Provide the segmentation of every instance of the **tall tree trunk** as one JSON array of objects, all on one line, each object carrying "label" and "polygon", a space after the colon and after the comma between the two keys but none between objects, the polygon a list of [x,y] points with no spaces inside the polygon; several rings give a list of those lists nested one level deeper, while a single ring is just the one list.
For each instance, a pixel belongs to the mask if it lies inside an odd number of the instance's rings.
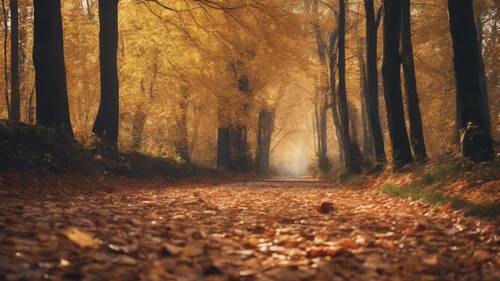
[{"label": "tall tree trunk", "polygon": [[100,66],[100,81],[101,87],[100,104],[96,119],[93,128],[93,132],[97,137],[103,153],[107,154],[112,157],[116,156],[118,151],[119,115],[119,85],[117,65],[118,35],[118,0],[99,0],[99,19],[100,25],[99,40],[100,54],[99,52]]},{"label": "tall tree trunk", "polygon": [[412,43],[411,36],[411,21],[410,0],[402,0],[402,15],[401,38],[401,48],[402,62],[404,74],[404,82],[408,112],[409,124],[410,126],[409,133],[411,144],[416,160],[425,160],[427,156],[424,138],[422,120],[420,111],[418,94],[417,90],[415,69],[414,64]]},{"label": "tall tree trunk", "polygon": [[178,106],[180,111],[179,116],[176,121],[177,128],[175,145],[176,151],[179,156],[183,160],[187,163],[191,163],[191,160],[189,148],[188,123],[189,96],[189,88],[186,86],[180,86],[180,100]]},{"label": "tall tree trunk", "polygon": [[217,133],[217,168],[227,170],[231,170],[232,168],[231,154],[230,129],[229,127],[219,127]]},{"label": "tall tree trunk", "polygon": [[384,56],[383,65],[384,93],[387,112],[389,129],[392,146],[393,160],[393,164],[395,171],[401,168],[405,165],[413,161],[405,123],[404,108],[402,96],[400,76],[400,62],[399,51],[401,27],[401,4],[400,0],[384,0],[384,9],[385,13],[384,26]]},{"label": "tall tree trunk", "polygon": [[465,139],[463,145],[467,145],[469,149],[463,149],[463,156],[476,160],[490,160],[494,158],[494,154],[491,136],[491,125],[486,87],[481,86],[484,80],[484,67],[482,63],[482,56],[480,51],[474,19],[473,5],[472,0],[448,0],[449,21],[453,46],[453,55],[456,83],[456,117],[457,127],[461,129],[474,126],[477,127],[477,132],[484,137],[477,139]]},{"label": "tall tree trunk", "polygon": [[336,86],[337,84],[336,80],[337,54],[334,50],[334,46],[336,41],[338,37],[338,33],[334,32],[329,32],[329,52],[328,50],[329,57],[329,82],[330,90],[329,88],[330,96],[330,104],[332,112],[332,116],[339,148],[339,162],[345,165],[344,152],[343,154],[344,149],[342,145],[341,137],[340,122],[340,118],[338,110],[338,105],[337,90]]},{"label": "tall tree trunk", "polygon": [[10,107],[9,90],[9,86],[8,59],[8,52],[7,48],[8,44],[8,12],[5,4],[5,0],[2,0],[3,29],[4,33],[3,42],[3,50],[4,74],[4,79],[5,83],[4,87],[4,92],[6,104],[6,106],[7,115],[10,119]]},{"label": "tall tree trunk", "polygon": [[339,6],[338,27],[339,31],[338,42],[338,65],[339,77],[338,104],[340,120],[341,138],[342,145],[344,149],[345,169],[349,171],[356,172],[360,171],[360,164],[357,160],[357,155],[353,155],[360,149],[353,147],[357,144],[351,142],[349,127],[349,118],[346,88],[345,58],[345,27],[346,15],[345,0],[339,0]]},{"label": "tall tree trunk", "polygon": [[367,95],[366,99],[367,107],[367,114],[375,151],[375,157],[378,164],[381,165],[386,162],[386,158],[384,144],[384,138],[380,122],[379,106],[378,87],[377,51],[377,34],[381,13],[380,9],[376,19],[375,16],[374,5],[373,0],[365,0],[366,26],[366,67]]},{"label": "tall tree trunk", "polygon": [[20,97],[19,60],[19,21],[18,0],[10,0],[11,24],[11,101],[10,118],[11,120],[20,121],[20,112],[21,108]]},{"label": "tall tree trunk", "polygon": [[320,64],[319,79],[319,85],[317,88],[316,103],[318,103],[316,110],[317,110],[317,116],[318,148],[318,164],[321,172],[326,173],[330,168],[330,163],[328,158],[327,125],[328,94],[328,73],[327,75],[328,67],[326,57],[326,50],[323,42],[316,2],[314,5],[313,12],[315,19],[313,26],[315,33],[317,48],[318,59]]},{"label": "tall tree trunk", "polygon": [[274,112],[263,110],[261,110],[259,114],[259,121],[257,139],[257,147],[256,162],[256,169],[258,173],[264,174],[268,172],[269,168],[270,149],[272,136],[274,125],[275,116]]},{"label": "tall tree trunk", "polygon": [[20,118],[25,120],[29,123],[32,123],[33,119],[31,115],[33,110],[30,104],[30,100],[32,100],[30,95],[32,91],[31,88],[32,87],[31,82],[28,78],[30,73],[28,63],[28,53],[27,47],[28,35],[27,29],[29,24],[29,19],[32,18],[32,13],[30,7],[32,1],[22,0],[19,4],[20,15],[19,20],[19,70],[20,80],[19,78],[20,86],[20,96],[24,98],[24,104],[23,108],[25,109],[24,119],[23,117]]},{"label": "tall tree trunk", "polygon": [[358,61],[360,72],[360,81],[361,103],[361,116],[363,139],[363,144],[362,153],[364,157],[373,158],[374,154],[373,140],[370,128],[369,127],[367,114],[368,110],[367,105],[367,100],[369,99],[367,87],[367,83],[366,66],[363,54],[362,42],[362,38],[358,38]]},{"label": "tall tree trunk", "polygon": [[61,0],[34,0],[34,38],[33,57],[35,69],[36,99],[36,109],[37,123],[46,126],[61,126],[71,135],[73,135],[70,118],[67,89],[65,61],[64,58],[63,31],[61,9]]}]

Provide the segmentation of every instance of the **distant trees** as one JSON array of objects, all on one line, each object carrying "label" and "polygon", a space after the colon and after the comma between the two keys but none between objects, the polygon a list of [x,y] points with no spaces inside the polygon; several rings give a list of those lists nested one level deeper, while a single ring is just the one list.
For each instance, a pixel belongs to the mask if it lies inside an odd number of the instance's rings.
[{"label": "distant trees", "polygon": [[101,85],[100,105],[93,128],[93,132],[98,139],[98,145],[105,154],[116,155],[118,150],[119,111],[119,85],[117,63],[118,37],[118,0],[99,0],[99,19],[100,25],[99,40],[100,44],[99,53]]},{"label": "distant trees", "polygon": [[61,0],[55,0],[47,1],[45,0],[34,0],[34,36],[33,57],[35,70],[36,98],[36,111],[37,123],[41,125],[63,127],[69,134],[73,135],[69,111],[63,41],[63,32],[61,10]]},{"label": "distant trees", "polygon": [[388,121],[388,127],[392,146],[393,160],[393,165],[396,170],[413,161],[413,157],[411,151],[406,128],[400,78],[400,56],[399,52],[401,31],[401,24],[402,4],[400,0],[384,0],[384,55],[382,72],[384,81],[384,92]]},{"label": "distant trees", "polygon": [[456,126],[460,129],[475,126],[477,136],[471,136],[463,140],[468,148],[463,150],[463,156],[476,160],[490,160],[494,158],[491,135],[491,127],[489,110],[486,87],[482,86],[485,80],[481,51],[478,42],[476,27],[474,21],[473,4],[473,0],[448,0],[449,21],[453,46],[453,59],[455,72],[456,88]]}]

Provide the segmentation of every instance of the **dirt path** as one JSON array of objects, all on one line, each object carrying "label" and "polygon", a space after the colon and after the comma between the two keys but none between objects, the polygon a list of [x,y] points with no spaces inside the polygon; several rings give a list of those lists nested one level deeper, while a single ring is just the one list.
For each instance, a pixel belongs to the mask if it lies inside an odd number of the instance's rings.
[{"label": "dirt path", "polygon": [[[498,222],[488,222],[469,217],[445,208],[439,209],[371,192],[330,186],[326,183],[277,181],[225,184],[215,185],[187,183],[176,186],[148,185],[144,183],[116,183],[103,189],[88,189],[36,188],[19,192],[0,186],[0,280],[287,280],[500,280],[499,233]],[[334,203],[334,210],[323,215],[317,208],[325,201]]]}]

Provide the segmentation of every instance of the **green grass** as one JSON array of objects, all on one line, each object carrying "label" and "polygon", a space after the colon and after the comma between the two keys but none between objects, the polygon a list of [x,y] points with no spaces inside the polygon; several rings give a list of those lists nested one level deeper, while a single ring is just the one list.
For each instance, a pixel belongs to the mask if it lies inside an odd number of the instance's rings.
[{"label": "green grass", "polygon": [[430,204],[437,205],[451,204],[454,209],[462,209],[466,211],[466,214],[486,218],[497,218],[500,214],[500,204],[496,203],[486,204],[472,202],[455,196],[444,194],[446,187],[450,185],[453,181],[464,179],[471,183],[488,181],[497,179],[500,175],[500,166],[497,160],[492,162],[482,163],[475,163],[454,154],[448,154],[427,165],[418,166],[413,169],[413,173],[420,178],[411,183],[401,186],[387,184],[382,187],[382,191],[388,194],[413,200],[422,200]]},{"label": "green grass", "polygon": [[412,183],[405,186],[400,187],[393,185],[384,185],[382,189],[383,192],[394,196],[405,198],[409,198],[412,200],[422,200],[430,204],[437,205],[444,205],[450,203],[454,209],[464,209],[468,215],[486,218],[497,218],[500,214],[500,204],[483,204],[471,202],[467,200],[444,194],[440,192],[440,188],[430,187],[425,188],[421,187],[416,183]]}]

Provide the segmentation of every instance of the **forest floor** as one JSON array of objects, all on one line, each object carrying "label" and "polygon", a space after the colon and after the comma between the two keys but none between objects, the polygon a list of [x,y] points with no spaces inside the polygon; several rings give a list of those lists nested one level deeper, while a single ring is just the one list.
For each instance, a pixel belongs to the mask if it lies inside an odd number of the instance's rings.
[{"label": "forest floor", "polygon": [[13,175],[0,181],[0,279],[5,280],[281,280],[285,281],[304,280],[500,280],[499,232],[500,221],[496,219],[485,220],[469,216],[446,205],[438,207],[387,195],[375,189],[344,186],[321,182],[209,181],[181,181],[169,184],[134,180],[114,180],[59,176],[37,179]]}]

